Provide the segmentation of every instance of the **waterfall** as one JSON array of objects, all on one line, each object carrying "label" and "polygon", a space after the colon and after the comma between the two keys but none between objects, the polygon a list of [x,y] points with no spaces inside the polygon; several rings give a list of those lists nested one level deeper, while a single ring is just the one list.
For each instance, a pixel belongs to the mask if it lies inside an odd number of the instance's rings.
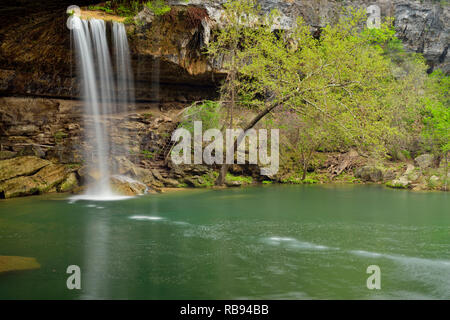
[{"label": "waterfall", "polygon": [[[135,102],[134,87],[134,79],[131,64],[127,35],[125,27],[122,23],[113,22],[112,37],[114,49],[116,72],[117,94],[117,112],[119,115],[128,111],[129,106]],[[128,137],[130,136],[128,132],[126,135],[122,136],[122,142],[120,146],[116,145],[113,145],[113,153],[119,155],[128,152],[129,148],[129,142]]]},{"label": "waterfall", "polygon": [[119,107],[135,102],[134,89],[134,85],[133,74],[130,61],[130,55],[127,36],[125,26],[121,23],[113,22],[113,41],[115,50],[116,60],[117,75],[118,101],[120,102],[118,111],[121,112],[126,111]]},{"label": "waterfall", "polygon": [[75,45],[80,84],[84,105],[85,140],[93,147],[93,151],[85,154],[86,163],[92,175],[96,177],[96,181],[88,187],[86,194],[80,197],[86,199],[107,200],[118,199],[111,189],[110,180],[115,171],[111,164],[111,156],[128,150],[127,139],[122,138],[120,147],[112,138],[113,120],[111,115],[127,111],[129,104],[134,102],[134,84],[127,38],[124,24],[114,22],[112,33],[115,57],[116,77],[114,77],[110,51],[107,39],[107,30],[105,21],[96,19],[83,20],[73,15],[71,19],[72,26],[71,30]]}]

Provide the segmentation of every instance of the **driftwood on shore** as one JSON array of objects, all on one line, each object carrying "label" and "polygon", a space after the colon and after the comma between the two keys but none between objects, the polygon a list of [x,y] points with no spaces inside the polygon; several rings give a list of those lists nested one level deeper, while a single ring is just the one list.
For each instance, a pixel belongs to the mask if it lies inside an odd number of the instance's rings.
[{"label": "driftwood on shore", "polygon": [[357,151],[351,150],[348,152],[343,154],[333,155],[328,158],[326,166],[328,167],[328,171],[333,177],[338,175],[347,170],[350,170],[354,168],[358,165],[360,161],[360,157]]}]

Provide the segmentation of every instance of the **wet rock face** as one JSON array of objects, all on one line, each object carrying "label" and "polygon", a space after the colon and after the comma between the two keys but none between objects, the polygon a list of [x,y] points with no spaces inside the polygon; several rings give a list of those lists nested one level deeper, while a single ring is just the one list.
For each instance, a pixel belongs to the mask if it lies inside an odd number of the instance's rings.
[{"label": "wet rock face", "polygon": [[26,156],[26,157],[15,158],[1,161],[0,164],[0,181],[8,180],[19,176],[23,176],[30,175],[36,172],[44,167],[49,165],[50,163],[49,161],[38,158]]},{"label": "wet rock face", "polygon": [[[2,97],[0,103],[0,198],[22,196],[52,192],[65,192],[74,191],[80,185],[88,184],[98,178],[86,171],[83,165],[95,157],[94,137],[85,136],[85,127],[94,125],[92,118],[82,116],[82,102],[73,100],[34,98]],[[159,156],[164,152],[167,141],[176,124],[176,115],[181,111],[177,108],[168,108],[161,112],[157,104],[137,104],[129,107],[138,109],[127,114],[113,115],[105,115],[103,119],[107,124],[108,132],[116,146],[109,163],[114,172],[138,180],[153,191],[166,186],[178,186],[179,183],[169,179],[163,172],[159,173],[155,166],[161,165]],[[128,194],[132,192],[138,194],[142,193],[142,184],[116,181],[116,185]]]},{"label": "wet rock face", "polygon": [[[83,105],[82,101],[69,100],[34,98],[2,97],[0,101],[0,159],[6,159],[18,156],[34,156],[65,164],[81,163],[86,155],[90,155],[94,151],[93,137],[85,137],[85,127],[94,125],[92,118],[83,116]],[[112,139],[118,147],[117,154],[131,155],[137,161],[151,160],[152,155],[156,155],[163,146],[166,137],[171,131],[174,124],[173,120],[170,116],[179,112],[178,108],[168,108],[162,112],[156,108],[157,104],[140,104],[131,106],[130,109],[141,108],[140,112],[131,112],[126,115],[111,115],[105,116]],[[148,152],[147,157],[141,153],[142,150]],[[133,138],[129,140],[125,138],[129,136]]]},{"label": "wet rock face", "polygon": [[[140,28],[128,27],[129,36],[136,87],[136,97],[140,100],[186,102],[216,97],[221,75],[213,72],[206,57],[202,53],[202,49],[209,39],[210,30],[214,28],[214,24],[220,24],[220,18],[225,0],[191,0],[187,2],[183,0],[174,1],[168,0],[168,3],[182,11],[195,10],[203,10],[208,17],[193,23],[189,20],[188,15],[170,15],[166,17],[155,17],[144,10],[138,15],[143,24]],[[66,26],[66,1],[39,1],[39,7],[31,1],[23,1],[23,6],[7,5],[0,13],[5,18],[0,28],[0,94],[21,94],[60,97],[80,97],[79,85],[76,79],[76,63],[71,48],[70,33]],[[287,29],[291,27],[297,16],[302,16],[307,23],[317,29],[338,19],[343,7],[350,6],[364,8],[372,4],[380,5],[382,16],[394,16],[398,35],[409,50],[423,53],[431,67],[439,67],[449,74],[448,45],[450,41],[449,25],[450,21],[449,5],[437,0],[324,0],[320,1],[302,0],[259,0],[262,9],[267,12],[275,8],[281,11],[282,16],[276,28]],[[78,5],[97,3],[99,1],[87,1]]]},{"label": "wet rock face", "polygon": [[65,166],[58,164],[54,164],[46,160],[31,156],[26,156],[7,160],[0,161],[0,198],[8,198],[38,194],[54,191],[56,191],[56,187],[66,179],[68,171]]},{"label": "wet rock face", "polygon": [[439,1],[424,1],[422,2],[401,0],[403,1],[395,1],[395,13],[396,23],[395,23],[399,38],[403,40],[406,48],[413,51],[423,53],[425,57],[430,63],[432,67],[440,67],[445,73],[450,73],[450,60],[448,56],[448,49],[450,42],[450,5],[445,5]]},{"label": "wet rock face", "polygon": [[[380,7],[382,17],[390,16],[395,18],[395,25],[398,37],[402,39],[407,49],[416,52],[422,52],[432,67],[440,67],[445,73],[450,73],[450,64],[448,56],[448,48],[450,41],[450,6],[443,1],[435,0],[325,0],[319,1],[305,0],[258,0],[263,11],[268,12],[277,8],[282,14],[277,29],[288,29],[293,25],[297,16],[302,16],[308,25],[318,28],[337,21],[343,7],[365,8],[374,4]],[[212,19],[219,20],[222,7],[225,0],[190,0],[189,4],[205,8]],[[186,5],[186,1],[179,0],[168,2],[175,5]]]},{"label": "wet rock face", "polygon": [[[77,65],[69,30],[66,25],[67,17],[64,6],[61,10],[35,13],[29,16],[19,16],[9,24],[1,24],[0,29],[0,93],[8,95],[15,94],[59,98],[77,98],[81,96],[80,83],[77,78]],[[188,28],[182,28],[182,21],[175,26],[161,19],[158,23],[150,24],[141,28],[128,27],[132,64],[134,72],[136,99],[143,101],[179,102],[183,103],[216,97],[219,78],[214,78],[211,72],[206,70],[205,57],[200,57],[199,52],[200,48],[193,44],[197,34]],[[187,40],[184,54],[178,51],[183,49],[179,39]],[[111,30],[111,23],[107,23],[107,28]]]}]

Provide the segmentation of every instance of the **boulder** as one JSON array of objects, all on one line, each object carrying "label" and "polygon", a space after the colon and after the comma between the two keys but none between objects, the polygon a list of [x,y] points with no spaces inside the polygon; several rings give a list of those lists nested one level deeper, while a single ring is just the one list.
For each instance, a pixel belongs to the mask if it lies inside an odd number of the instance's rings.
[{"label": "boulder", "polygon": [[195,176],[199,176],[211,173],[213,170],[213,168],[206,165],[176,165],[170,161],[169,161],[168,165],[171,170],[171,174],[176,177],[182,177],[190,175]]},{"label": "boulder", "polygon": [[117,172],[121,175],[125,175],[132,176],[136,177],[138,174],[138,167],[124,156],[115,156],[114,159],[118,171]]},{"label": "boulder", "polygon": [[0,193],[2,198],[8,198],[32,195],[47,192],[56,191],[56,186],[65,180],[67,172],[63,165],[49,164],[32,176],[21,176],[6,180],[0,183]]},{"label": "boulder", "polygon": [[432,167],[434,163],[434,156],[430,154],[424,154],[419,156],[414,159],[416,164],[422,169],[424,169]]},{"label": "boulder", "polygon": [[58,164],[50,164],[39,171],[39,172],[31,177],[38,182],[40,186],[40,193],[46,192],[52,188],[56,186],[62,182],[66,179],[67,173],[65,166]]},{"label": "boulder", "polygon": [[228,187],[241,187],[243,185],[243,181],[226,181],[225,184]]},{"label": "boulder", "polygon": [[383,173],[383,181],[395,180],[394,179],[396,178],[396,174],[394,170],[390,169],[389,170],[385,170]]},{"label": "boulder", "polygon": [[78,175],[80,176],[83,181],[88,180],[90,178],[89,174],[89,170],[87,166],[81,166],[77,171]]},{"label": "boulder", "polygon": [[69,192],[74,190],[79,186],[78,181],[78,180],[75,173],[73,172],[72,172],[68,174],[66,178],[61,184],[58,191],[63,192]]},{"label": "boulder", "polygon": [[33,174],[42,168],[49,165],[51,162],[47,160],[41,159],[37,157],[31,156],[22,156],[24,157],[19,157],[0,161],[0,181],[8,180],[15,177],[31,175]]},{"label": "boulder", "polygon": [[387,183],[386,186],[393,188],[405,189],[409,187],[411,183],[405,175],[403,176],[402,176],[398,179],[393,180]]},{"label": "boulder", "polygon": [[146,193],[148,189],[146,185],[138,181],[128,177],[124,176],[120,176],[116,175],[116,176],[111,177],[111,186],[113,191],[122,195],[129,196],[141,195]]},{"label": "boulder", "polygon": [[20,176],[22,177],[17,177],[0,183],[0,198],[7,198],[5,199],[16,197],[26,196],[30,195],[39,194],[41,187],[40,182],[36,180],[29,176]]},{"label": "boulder", "polygon": [[174,179],[168,178],[164,180],[164,184],[169,187],[178,187],[180,184],[180,182]]},{"label": "boulder", "polygon": [[383,180],[383,174],[382,170],[376,167],[372,166],[366,166],[356,169],[355,174],[355,175],[358,179],[359,178],[364,181],[378,182]]},{"label": "boulder", "polygon": [[188,186],[195,187],[201,187],[201,186],[204,182],[204,181],[201,177],[197,176],[191,176],[193,177],[188,177],[184,178],[184,184],[185,182]]},{"label": "boulder", "polygon": [[136,179],[140,181],[147,185],[147,186],[152,187],[160,188],[164,186],[162,181],[156,180],[155,178],[152,170],[137,167],[136,172]]}]

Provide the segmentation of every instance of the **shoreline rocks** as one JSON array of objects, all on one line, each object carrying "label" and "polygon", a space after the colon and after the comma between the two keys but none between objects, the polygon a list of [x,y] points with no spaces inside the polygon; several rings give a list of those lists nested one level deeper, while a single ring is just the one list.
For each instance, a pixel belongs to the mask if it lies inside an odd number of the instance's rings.
[{"label": "shoreline rocks", "polygon": [[45,193],[54,190],[56,193],[56,187],[66,179],[68,172],[67,168],[63,165],[50,163],[50,161],[31,156],[24,156],[0,161],[0,198],[8,198]]}]

